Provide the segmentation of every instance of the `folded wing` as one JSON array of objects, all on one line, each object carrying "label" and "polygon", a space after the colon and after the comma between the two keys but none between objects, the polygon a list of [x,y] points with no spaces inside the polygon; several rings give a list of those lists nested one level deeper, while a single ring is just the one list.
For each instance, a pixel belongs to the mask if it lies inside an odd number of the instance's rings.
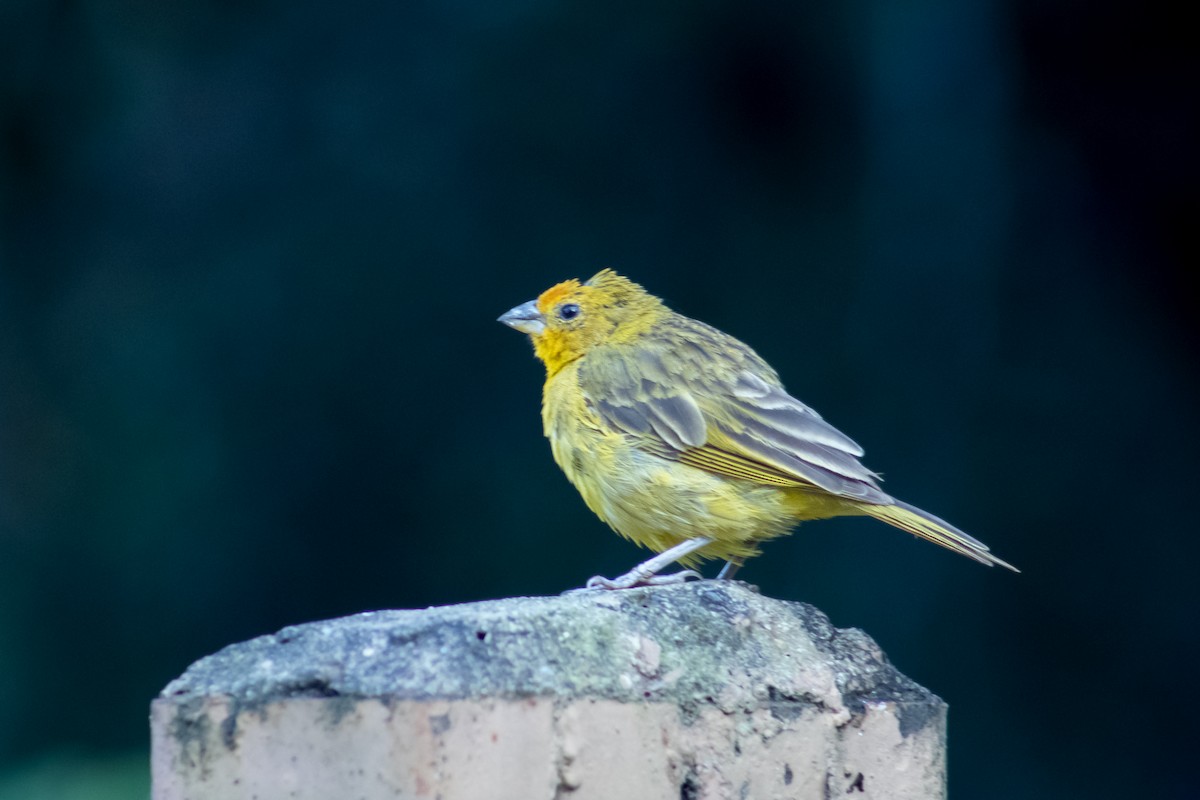
[{"label": "folded wing", "polygon": [[[839,496],[873,504],[888,504],[894,501],[878,487],[877,476],[858,462],[863,449],[783,389],[773,370],[746,346],[698,322],[682,345],[658,346],[646,341],[634,346],[600,348],[588,354],[579,370],[581,388],[590,407],[607,427],[630,436],[643,450],[717,474],[775,486],[814,486]],[[704,341],[704,337],[722,337],[716,341]]]}]

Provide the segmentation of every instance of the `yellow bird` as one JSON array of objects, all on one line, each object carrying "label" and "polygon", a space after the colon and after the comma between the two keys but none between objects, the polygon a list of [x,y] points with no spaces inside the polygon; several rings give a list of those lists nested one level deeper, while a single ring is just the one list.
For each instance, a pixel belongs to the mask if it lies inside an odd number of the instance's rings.
[{"label": "yellow bird", "polygon": [[730,578],[745,559],[759,553],[759,543],[787,533],[800,521],[850,515],[868,515],[988,565],[1017,569],[990,553],[988,546],[935,516],[893,498],[879,487],[879,477],[859,463],[864,450],[785,390],[775,371],[747,345],[717,329],[669,310],[654,294],[607,268],[583,283],[570,279],[500,316],[499,321],[530,336],[536,355],[546,367],[542,412],[543,424],[555,460],[591,510],[623,536],[660,554],[616,579],[593,577],[587,587],[616,589],[675,582],[698,576],[692,569],[669,575],[657,574],[674,561],[693,567],[705,558],[728,561],[718,578]]}]

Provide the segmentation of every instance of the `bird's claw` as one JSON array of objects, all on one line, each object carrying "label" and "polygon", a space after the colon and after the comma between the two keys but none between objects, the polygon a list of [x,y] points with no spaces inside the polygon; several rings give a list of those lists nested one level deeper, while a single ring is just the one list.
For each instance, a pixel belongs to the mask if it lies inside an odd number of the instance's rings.
[{"label": "bird's claw", "polygon": [[583,589],[575,591],[602,590],[616,590],[650,586],[659,586],[683,583],[690,579],[699,579],[703,577],[697,571],[689,569],[674,573],[664,575],[641,572],[635,569],[625,574],[612,579],[601,576],[595,576],[589,579]]},{"label": "bird's claw", "polygon": [[686,582],[690,579],[700,580],[704,578],[698,571],[690,569],[686,569],[678,572],[664,575],[653,575],[634,585],[653,586],[669,585]]}]

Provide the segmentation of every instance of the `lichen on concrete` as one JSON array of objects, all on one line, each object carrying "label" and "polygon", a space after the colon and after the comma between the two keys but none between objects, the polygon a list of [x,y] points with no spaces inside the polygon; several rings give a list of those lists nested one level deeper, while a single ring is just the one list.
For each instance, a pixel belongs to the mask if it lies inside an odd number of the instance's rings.
[{"label": "lichen on concrete", "polygon": [[[774,785],[764,797],[809,797],[819,790],[839,794],[861,777],[875,786],[890,769],[894,785],[917,787],[888,797],[936,797],[943,780],[944,702],[894,669],[876,644],[863,631],[836,629],[822,613],[805,604],[768,599],[740,582],[703,581],[674,586],[492,601],[418,610],[382,611],[299,625],[228,647],[191,665],[153,704],[156,798],[241,798],[249,785],[270,787],[279,774],[291,775],[316,798],[320,784],[359,786],[363,797],[419,796],[432,786],[447,797],[474,797],[495,778],[481,771],[483,763],[529,785],[523,797],[604,797],[613,781],[626,780],[646,796],[735,797],[748,786]],[[214,786],[240,786],[222,795]]]},{"label": "lichen on concrete", "polygon": [[163,699],[224,695],[242,712],[268,701],[291,697],[378,697],[409,699],[534,696],[592,696],[625,701],[671,702],[685,706],[713,703],[727,710],[766,704],[780,714],[799,703],[860,712],[864,702],[892,701],[915,706],[941,705],[936,697],[895,670],[874,642],[861,631],[833,628],[825,615],[807,604],[768,599],[743,583],[706,581],[674,586],[549,597],[516,598],[417,610],[380,611],[295,626],[231,646],[200,660],[163,690]]}]

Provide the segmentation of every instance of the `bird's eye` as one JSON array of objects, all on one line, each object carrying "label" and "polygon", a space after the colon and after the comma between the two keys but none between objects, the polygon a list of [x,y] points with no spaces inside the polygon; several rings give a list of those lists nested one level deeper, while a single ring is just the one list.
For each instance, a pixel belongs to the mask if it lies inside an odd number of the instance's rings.
[{"label": "bird's eye", "polygon": [[570,320],[576,317],[580,312],[580,308],[577,304],[569,303],[559,307],[558,312],[559,317],[564,320]]}]

